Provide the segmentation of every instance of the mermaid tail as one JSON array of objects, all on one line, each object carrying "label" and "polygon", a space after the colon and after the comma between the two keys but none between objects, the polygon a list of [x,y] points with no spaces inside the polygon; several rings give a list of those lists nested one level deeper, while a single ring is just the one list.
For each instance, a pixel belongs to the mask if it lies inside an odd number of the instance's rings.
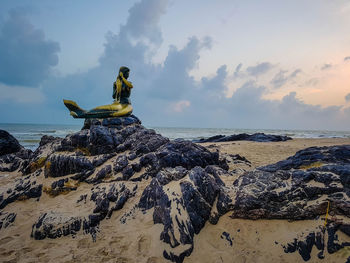
[{"label": "mermaid tail", "polygon": [[84,110],[78,106],[76,102],[69,100],[63,100],[63,101],[65,105],[70,111],[70,115],[74,117],[75,118],[101,118],[116,117],[127,116],[131,114],[133,109],[131,105],[129,104],[121,104],[118,102],[116,102],[112,104],[107,105],[99,106],[89,111]]},{"label": "mermaid tail", "polygon": [[70,115],[74,117],[75,118],[85,118],[84,116],[86,113],[86,111],[79,107],[76,102],[75,102],[71,100],[63,100],[64,104],[70,111]]}]

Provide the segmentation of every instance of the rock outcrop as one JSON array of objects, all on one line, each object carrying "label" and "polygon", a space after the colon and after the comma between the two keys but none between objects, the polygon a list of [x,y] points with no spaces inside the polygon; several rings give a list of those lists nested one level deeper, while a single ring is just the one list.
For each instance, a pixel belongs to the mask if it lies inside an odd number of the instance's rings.
[{"label": "rock outcrop", "polygon": [[240,134],[237,134],[225,136],[226,135],[216,135],[208,138],[204,138],[197,140],[193,141],[198,143],[215,142],[221,142],[236,141],[240,141],[244,140],[245,141],[266,142],[274,142],[292,140],[292,138],[287,136],[279,135],[273,135],[269,134],[259,133],[249,134],[244,133]]},{"label": "rock outcrop", "polygon": [[[155,225],[161,224],[158,241],[163,247],[162,254],[165,259],[175,262],[183,262],[192,252],[195,246],[195,236],[199,235],[206,224],[217,224],[220,217],[229,213],[231,218],[296,220],[313,219],[326,214],[328,201],[330,205],[330,213],[348,218],[350,214],[350,146],[316,147],[306,149],[283,161],[238,174],[236,179],[225,183],[226,179],[235,175],[235,170],[229,170],[226,157],[217,152],[211,152],[203,146],[185,140],[170,140],[143,126],[135,116],[99,121],[90,120],[81,131],[68,135],[64,138],[43,138],[38,149],[34,152],[20,152],[0,156],[0,171],[8,171],[13,178],[0,187],[0,230],[16,224],[17,219],[20,215],[12,212],[11,208],[23,200],[40,202],[40,209],[33,220],[30,235],[32,239],[39,240],[74,237],[89,234],[97,243],[105,221],[119,218],[114,222],[116,229],[135,220],[135,216],[144,217],[150,215]],[[338,245],[335,240],[336,231],[340,231],[349,237],[349,223],[330,220],[326,228],[328,232],[328,244],[321,243],[318,232],[281,245],[281,252],[291,253],[298,250],[304,260],[308,260],[311,249],[314,244],[320,251],[327,249],[330,254],[350,244],[345,242]],[[69,209],[52,206],[52,202],[41,201],[44,194],[44,200],[52,200],[66,197],[73,201],[73,207]],[[220,237],[234,247],[234,239],[225,230]],[[248,165],[249,161],[238,155],[231,155],[231,162],[243,162]],[[303,242],[306,237],[307,250]]]},{"label": "rock outcrop", "polygon": [[0,156],[3,155],[8,154],[15,153],[19,151],[24,148],[19,144],[19,143],[17,139],[16,139],[10,134],[8,132],[4,130],[0,130]]}]

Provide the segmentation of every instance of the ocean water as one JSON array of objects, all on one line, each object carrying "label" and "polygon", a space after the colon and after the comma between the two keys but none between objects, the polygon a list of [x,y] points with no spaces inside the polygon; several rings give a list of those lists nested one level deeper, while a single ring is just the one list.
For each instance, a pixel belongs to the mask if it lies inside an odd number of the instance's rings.
[{"label": "ocean water", "polygon": [[[172,139],[183,138],[181,139],[191,140],[210,137],[218,134],[227,135],[246,133],[250,134],[260,132],[277,135],[285,135],[294,138],[350,138],[350,131],[336,131],[314,130],[285,130],[263,129],[238,129],[216,128],[196,128],[162,127],[147,127],[152,129],[166,137]],[[65,125],[21,124],[0,124],[0,128],[9,132],[20,142],[20,144],[29,149],[35,150],[38,146],[42,136],[47,135],[64,138],[68,134],[79,131],[83,124],[75,125]]]}]

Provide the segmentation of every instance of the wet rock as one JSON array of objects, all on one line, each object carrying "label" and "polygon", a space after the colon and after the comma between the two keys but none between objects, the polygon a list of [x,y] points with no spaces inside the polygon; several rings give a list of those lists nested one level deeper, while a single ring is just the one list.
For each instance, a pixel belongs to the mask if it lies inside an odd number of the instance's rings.
[{"label": "wet rock", "polygon": [[0,212],[0,231],[3,228],[7,228],[9,226],[15,221],[16,217],[16,213],[12,213]]},{"label": "wet rock", "polygon": [[[168,168],[160,171],[152,180],[143,192],[138,205],[144,212],[154,207],[153,217],[154,223],[160,223],[164,225],[164,229],[160,235],[160,239],[164,242],[169,244],[172,249],[163,251],[164,257],[176,262],[182,262],[185,256],[189,255],[193,249],[193,239],[194,235],[199,233],[204,226],[205,222],[209,220],[211,212],[213,208],[215,200],[222,191],[224,196],[223,181],[208,173],[202,168],[198,166],[188,171],[184,167]],[[168,185],[170,182],[172,185],[171,191]],[[178,240],[176,236],[180,237]]]},{"label": "wet rock", "polygon": [[86,180],[86,182],[91,183],[97,183],[101,182],[104,178],[112,173],[112,166],[110,165],[106,165],[100,170],[99,170],[93,178]]},{"label": "wet rock", "polygon": [[61,140],[61,138],[52,136],[44,135],[43,137],[42,135],[40,142],[39,141],[39,146],[43,146],[49,143],[51,143],[55,141]]},{"label": "wet rock", "polygon": [[93,211],[95,220],[99,222],[105,218],[106,216],[111,217],[114,211],[122,209],[127,200],[134,195],[137,188],[134,188],[134,185],[127,186],[123,183],[116,183],[118,184],[113,183],[107,187],[100,188],[102,187],[97,186],[92,190],[91,199],[97,205]]},{"label": "wet rock", "polygon": [[103,154],[95,156],[94,157],[92,161],[92,165],[95,167],[97,167],[103,164],[108,160],[115,156],[117,154],[113,153],[110,153],[112,154]]},{"label": "wet rock", "polygon": [[299,151],[293,156],[290,157],[285,160],[269,165],[259,168],[261,170],[269,172],[274,172],[278,170],[302,169],[316,168],[321,166],[324,164],[335,164],[346,165],[350,164],[350,145],[344,145],[342,146],[320,147],[312,147]]},{"label": "wet rock", "polygon": [[232,247],[233,244],[232,239],[234,238],[231,238],[230,234],[224,231],[221,235],[221,239],[226,239],[226,240],[231,247]]},{"label": "wet rock", "polygon": [[0,199],[0,209],[2,209],[8,205],[9,204],[18,200],[24,200],[34,198],[38,198],[41,196],[42,192],[42,184],[38,185],[36,183],[34,178],[28,178],[20,179],[15,183],[13,188],[11,188],[11,191],[6,191],[2,193],[0,193],[1,198]]},{"label": "wet rock", "polygon": [[102,126],[113,127],[119,129],[123,128],[130,125],[141,125],[141,121],[134,115],[131,115],[127,117],[110,118],[100,119],[85,119],[84,125],[82,129],[90,129],[91,126],[98,126],[98,125]]},{"label": "wet rock", "polygon": [[88,159],[84,157],[71,155],[54,154],[50,156],[49,156],[46,162],[45,167],[45,176],[48,177],[58,177],[79,172],[86,170],[90,170],[94,169],[93,165],[92,164]]},{"label": "wet rock", "polygon": [[350,146],[333,146],[331,147],[312,147],[298,152],[293,156],[283,161],[267,166],[261,167],[256,170],[245,173],[236,180],[234,184],[238,191],[234,203],[234,210],[232,217],[256,219],[261,218],[270,218],[296,220],[305,219],[313,219],[320,215],[325,214],[327,207],[327,203],[322,196],[327,196],[327,200],[330,201],[330,211],[340,215],[350,215],[350,206],[347,200],[350,193],[347,168],[350,163]]},{"label": "wet rock", "polygon": [[15,153],[23,149],[23,148],[19,143],[16,138],[15,138],[5,130],[0,130],[0,156],[3,155],[8,154]]},{"label": "wet rock", "polygon": [[205,167],[208,165],[219,164],[219,154],[216,152],[210,152],[205,148],[201,146],[188,141],[180,140],[176,140],[168,143],[159,148],[156,154],[159,159],[159,163],[161,167],[172,167],[181,166],[187,169],[190,169],[196,166]]},{"label": "wet rock", "polygon": [[341,227],[343,225],[332,222],[329,224],[327,224],[326,228],[320,227],[315,231],[309,233],[305,236],[300,236],[296,237],[293,241],[285,245],[282,245],[285,253],[291,253],[298,252],[305,262],[311,259],[311,252],[314,247],[319,251],[317,255],[318,259],[322,259],[326,256],[324,254],[325,248],[330,255],[336,252],[345,247],[350,246],[350,241],[340,241],[337,236],[337,232]]},{"label": "wet rock", "polygon": [[45,187],[44,186],[43,191],[52,197],[62,194],[66,194],[70,192],[70,191],[74,191],[77,190],[78,186],[79,183],[76,182],[69,179],[70,178],[64,178],[66,179],[61,179],[57,181],[54,181],[51,185],[51,187]]},{"label": "wet rock", "polygon": [[231,135],[228,136],[222,135],[216,135],[205,139],[195,140],[194,142],[200,143],[213,142],[219,142],[238,141],[245,140],[245,141],[266,142],[274,142],[291,140],[292,138],[287,136],[275,135],[266,134],[262,133],[255,133],[250,135],[245,133],[241,134]]},{"label": "wet rock", "polygon": [[[158,239],[164,244],[163,258],[176,262],[181,262],[191,254],[195,245],[195,235],[199,234],[207,222],[215,225],[221,216],[230,211],[232,218],[297,220],[306,219],[314,219],[324,214],[330,201],[330,215],[348,216],[350,212],[348,199],[350,195],[349,182],[350,175],[349,146],[340,146],[306,149],[283,161],[253,170],[248,159],[238,155],[222,155],[218,152],[210,152],[207,148],[189,141],[181,140],[170,140],[143,126],[133,116],[124,118],[113,118],[105,120],[91,120],[83,130],[69,135],[63,139],[43,138],[42,143],[35,152],[21,150],[15,153],[0,156],[0,171],[7,169],[12,171],[16,170],[24,176],[16,175],[18,180],[10,183],[1,189],[0,196],[0,220],[5,214],[4,208],[15,201],[31,198],[40,198],[42,191],[54,198],[60,194],[67,194],[76,198],[74,215],[50,210],[55,210],[52,206],[38,218],[32,229],[32,237],[36,239],[55,238],[83,233],[91,235],[92,239],[96,240],[102,220],[117,219],[116,223],[124,224],[136,216],[152,212],[153,223],[162,225]],[[349,234],[349,224],[342,223],[334,226],[327,225],[327,242],[322,242],[322,235],[316,232],[297,237],[297,242],[292,241],[284,246],[288,250],[303,251],[302,258],[307,258],[311,247],[315,247],[321,251],[320,258],[324,256],[324,249],[331,253],[349,245],[345,242],[337,239],[337,233]],[[233,245],[233,236],[224,231],[221,236],[228,245]],[[234,183],[225,184],[222,178],[231,179],[227,177],[236,178]],[[235,169],[241,165],[243,169],[238,173]],[[40,209],[44,209],[45,204],[40,204]],[[8,216],[7,222],[15,217]]]},{"label": "wet rock", "polygon": [[32,230],[31,237],[37,240],[41,240],[47,238],[53,239],[58,238],[63,236],[72,235],[72,236],[76,235],[78,231],[80,231],[82,227],[82,223],[83,219],[78,217],[72,217],[62,214],[55,212],[49,212],[41,215],[38,219],[36,223],[32,226]]},{"label": "wet rock", "polygon": [[122,171],[128,164],[128,160],[126,156],[127,155],[122,155],[118,156],[114,163],[114,172],[117,173]]},{"label": "wet rock", "polygon": [[2,155],[0,157],[0,171],[3,172],[12,172],[18,170],[24,170],[29,163],[29,161],[32,157],[32,151],[28,149],[23,149],[15,153]]}]

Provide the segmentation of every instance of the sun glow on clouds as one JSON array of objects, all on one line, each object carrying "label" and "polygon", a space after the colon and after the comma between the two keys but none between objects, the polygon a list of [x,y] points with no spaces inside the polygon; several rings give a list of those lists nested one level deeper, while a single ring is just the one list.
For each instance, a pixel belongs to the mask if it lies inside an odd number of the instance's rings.
[{"label": "sun glow on clouds", "polygon": [[299,97],[306,103],[316,105],[321,105],[324,107],[335,105],[339,106],[344,105],[344,96],[350,92],[350,61],[341,57],[336,61],[317,66],[311,68],[301,69],[294,68],[288,69],[276,63],[269,63],[270,67],[268,69],[262,66],[267,64],[267,62],[258,63],[252,70],[252,66],[245,67],[239,64],[238,71],[236,70],[226,78],[227,86],[226,97],[231,98],[235,91],[247,81],[253,81],[258,85],[264,86],[266,88],[262,98],[274,100],[281,100],[287,94],[296,91]]}]

